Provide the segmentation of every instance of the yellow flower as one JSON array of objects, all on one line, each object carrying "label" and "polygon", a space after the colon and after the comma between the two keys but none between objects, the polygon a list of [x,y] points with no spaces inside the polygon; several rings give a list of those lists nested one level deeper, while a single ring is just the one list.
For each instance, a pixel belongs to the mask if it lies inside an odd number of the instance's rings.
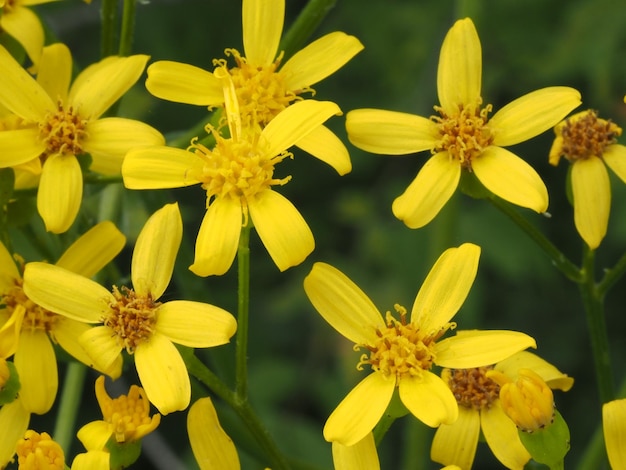
[{"label": "yellow flower", "polygon": [[97,400],[103,415],[103,420],[91,422],[81,428],[78,432],[77,437],[88,451],[97,450],[104,450],[109,440],[113,439],[118,444],[132,443],[138,441],[148,434],[156,429],[160,422],[161,415],[157,414],[150,417],[150,403],[143,389],[135,385],[131,386],[128,395],[122,395],[114,399],[107,394],[104,384],[105,380],[104,376],[99,376],[95,384],[95,391]]},{"label": "yellow flower", "polygon": [[201,470],[237,470],[241,468],[237,452],[234,443],[221,427],[217,414],[210,398],[206,397],[197,400],[189,409],[187,420],[187,429],[193,454]]},{"label": "yellow flower", "polygon": [[19,470],[64,470],[65,466],[65,460],[63,451],[59,445],[52,439],[48,433],[44,432],[40,434],[30,429],[25,432],[24,438],[19,441],[17,447],[17,453]]},{"label": "yellow flower", "polygon": [[21,399],[19,398],[5,405],[0,408],[0,468],[4,468],[14,455],[19,441],[27,430],[30,419],[30,414],[24,407]]},{"label": "yellow flower", "polygon": [[544,213],[548,206],[548,194],[545,185],[532,167],[511,152],[503,148],[529,139],[552,127],[580,103],[580,93],[572,88],[562,87],[550,87],[531,92],[508,104],[489,119],[492,105],[483,106],[481,94],[481,44],[472,20],[467,18],[455,23],[446,36],[440,54],[437,83],[440,105],[434,108],[440,114],[429,119],[411,114],[373,109],[354,110],[347,114],[346,125],[349,139],[356,146],[371,153],[401,155],[428,150],[433,154],[404,193],[395,200],[392,207],[394,215],[411,228],[421,228],[434,218],[456,190],[463,170],[473,173],[490,192],[514,204]]},{"label": "yellow flower", "polygon": [[595,111],[587,110],[573,115],[560,123],[555,128],[556,137],[550,151],[549,161],[555,167],[563,156],[571,162],[571,182],[574,210],[574,220],[577,231],[591,249],[596,249],[606,234],[610,210],[611,196],[609,176],[605,165],[612,169],[622,181],[626,182],[626,147],[617,143],[617,137],[621,135],[622,129],[609,120],[600,119]]},{"label": "yellow flower", "polygon": [[481,432],[495,457],[507,468],[521,470],[530,459],[530,455],[520,441],[516,426],[503,411],[500,398],[500,384],[488,376],[495,371],[514,381],[518,379],[520,369],[531,369],[543,378],[551,388],[556,388],[565,391],[569,390],[573,384],[573,379],[562,373],[546,361],[527,351],[522,351],[494,365],[468,369],[443,369],[442,378],[451,389],[459,406],[459,417],[454,423],[441,425],[436,431],[431,448],[431,457],[434,461],[444,464],[457,464],[461,469],[470,470],[472,466]]},{"label": "yellow flower", "polygon": [[130,148],[142,145],[159,145],[165,143],[162,135],[150,126],[135,120],[113,117],[100,119],[101,115],[112,105],[137,81],[144,69],[149,56],[109,57],[87,68],[77,76],[70,89],[72,62],[69,50],[62,43],[45,47],[36,81],[21,67],[4,48],[0,47],[0,103],[23,121],[19,128],[0,131],[0,167],[12,167],[28,163],[38,166],[43,164],[37,197],[37,208],[45,223],[47,230],[57,233],[65,232],[74,221],[82,200],[83,180],[80,166],[76,157],[88,153],[92,158],[91,171],[104,174],[119,174],[123,157]]},{"label": "yellow flower", "polygon": [[[363,49],[363,45],[354,37],[341,32],[330,33],[315,41],[297,53],[281,66],[283,53],[278,51],[284,16],[285,0],[244,0],[242,7],[244,58],[236,49],[226,49],[226,55],[233,56],[237,65],[227,69],[232,77],[239,102],[244,126],[265,126],[284,109],[295,101],[302,99],[301,93],[313,91],[310,87],[335,72]],[[223,106],[224,100],[220,78],[208,71],[186,64],[167,61],[158,61],[148,67],[147,89],[157,97],[176,102],[213,107]],[[302,149],[330,165],[340,174],[348,173],[351,169],[348,151],[338,137],[322,125],[296,143]],[[217,69],[225,67],[227,60],[214,60]]]},{"label": "yellow flower", "polygon": [[[162,414],[185,409],[190,401],[190,381],[183,359],[173,343],[191,347],[211,347],[227,343],[236,330],[236,321],[231,314],[220,308],[199,302],[185,301],[158,302],[171,279],[176,256],[182,237],[182,221],[177,204],[169,204],[154,213],[146,223],[137,240],[132,257],[131,274],[133,288],[114,286],[111,292],[92,280],[63,268],[42,263],[29,263],[24,274],[24,289],[28,296],[43,307],[68,318],[87,323],[103,323],[82,333],[78,339],[97,368],[106,372],[121,359],[122,349],[135,356],[135,364],[142,385],[149,399]],[[119,372],[110,376],[117,378]]]},{"label": "yellow flower", "polygon": [[[0,350],[5,354],[14,354],[14,362],[21,384],[20,397],[25,408],[30,412],[41,414],[46,413],[51,407],[55,399],[58,387],[57,362],[53,344],[58,344],[73,357],[88,365],[94,364],[78,342],[78,337],[90,327],[79,321],[58,315],[36,303],[24,291],[24,282],[13,258],[4,246],[0,243],[0,295],[2,307],[0,311]],[[92,277],[115,257],[124,247],[126,237],[109,221],[98,224],[72,244],[56,263],[56,267],[67,269],[86,277]],[[107,365],[108,369],[100,369],[107,373],[119,373],[122,364],[121,360]],[[33,263],[26,263],[25,269]]]},{"label": "yellow flower", "polygon": [[604,404],[602,409],[604,438],[610,465],[613,470],[620,470],[626,468],[626,447],[624,444],[626,441],[626,399],[619,399]]},{"label": "yellow flower", "polygon": [[314,238],[308,225],[290,201],[272,189],[272,186],[286,184],[291,176],[278,179],[274,174],[275,164],[292,155],[286,150],[340,110],[334,103],[309,100],[299,102],[285,109],[260,132],[242,126],[237,98],[229,74],[222,73],[230,137],[225,138],[211,128],[216,140],[215,147],[211,150],[198,143],[191,144],[190,151],[166,147],[150,147],[131,150],[125,158],[122,169],[125,187],[133,189],[173,188],[201,184],[207,195],[207,211],[203,219],[196,241],[194,262],[190,269],[199,276],[218,275],[225,273],[231,266],[237,251],[241,229],[251,221],[274,262],[283,271],[302,262],[314,249]]},{"label": "yellow flower", "polygon": [[534,340],[525,334],[511,331],[468,331],[446,339],[439,340],[447,331],[456,327],[456,323],[450,321],[462,305],[474,280],[477,270],[480,248],[472,244],[464,244],[459,247],[446,250],[433,267],[417,295],[409,319],[405,307],[395,306],[401,319],[397,319],[388,311],[384,319],[373,303],[357,286],[338,270],[324,263],[316,263],[304,282],[304,288],[310,300],[318,311],[336,330],[356,344],[355,349],[365,348],[368,352],[362,355],[357,367],[360,371],[364,365],[370,365],[373,371],[353,389],[330,416],[324,428],[324,437],[329,441],[336,441],[344,445],[352,445],[364,438],[374,427],[385,411],[396,389],[402,402],[413,415],[430,427],[453,423],[458,415],[457,403],[447,384],[430,370],[435,365],[451,368],[464,368],[479,367],[500,361],[521,350],[535,346]]}]

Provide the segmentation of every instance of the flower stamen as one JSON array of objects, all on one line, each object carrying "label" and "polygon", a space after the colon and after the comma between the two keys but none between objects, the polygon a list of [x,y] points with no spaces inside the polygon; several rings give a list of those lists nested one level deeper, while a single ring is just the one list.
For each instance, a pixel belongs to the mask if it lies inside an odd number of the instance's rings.
[{"label": "flower stamen", "polygon": [[39,125],[39,134],[40,138],[46,145],[46,150],[43,157],[54,155],[80,155],[84,153],[82,146],[82,142],[86,135],[86,126],[87,120],[81,119],[71,105],[68,109],[64,109],[63,103],[59,101],[57,110],[53,112],[48,113],[45,118]]},{"label": "flower stamen", "polygon": [[471,409],[479,411],[483,409],[489,409],[499,397],[500,387],[498,383],[486,376],[486,372],[492,370],[494,366],[486,366],[482,367],[467,369],[444,369],[442,372],[442,379],[447,383],[459,405]]}]

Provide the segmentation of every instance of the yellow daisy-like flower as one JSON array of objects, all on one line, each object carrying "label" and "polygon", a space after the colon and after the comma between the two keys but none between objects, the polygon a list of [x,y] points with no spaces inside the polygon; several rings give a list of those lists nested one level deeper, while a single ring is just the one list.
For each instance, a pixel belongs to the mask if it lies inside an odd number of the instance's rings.
[{"label": "yellow daisy-like flower", "polygon": [[622,181],[626,183],[626,147],[617,143],[617,138],[622,134],[622,129],[609,120],[598,118],[596,111],[588,110],[573,115],[555,126],[556,137],[550,150],[549,161],[554,166],[558,165],[561,157],[565,157],[571,164],[571,182],[574,210],[574,220],[577,231],[591,249],[597,249],[607,232],[611,200],[610,181],[606,166],[610,168]]},{"label": "yellow daisy-like flower", "polygon": [[[226,54],[234,57],[236,65],[227,69],[233,80],[241,110],[243,126],[265,126],[292,102],[302,99],[301,93],[313,91],[310,87],[338,70],[363,49],[363,45],[354,37],[341,32],[329,33],[298,52],[282,65],[282,53],[278,49],[284,21],[285,0],[244,0],[242,7],[244,58],[236,49],[227,49]],[[158,61],[148,67],[147,89],[157,97],[176,102],[213,107],[224,106],[221,79],[212,73],[190,65],[168,61]],[[320,126],[297,142],[298,147],[332,166],[341,175],[352,170],[348,152],[340,139],[324,126]],[[214,60],[217,69],[226,68],[227,60]]]},{"label": "yellow daisy-like flower", "polygon": [[626,441],[626,399],[619,399],[604,404],[602,410],[604,438],[610,465],[613,470],[618,470],[626,468],[626,447],[624,444]]},{"label": "yellow daisy-like flower", "polygon": [[222,76],[230,137],[226,138],[210,127],[217,142],[212,150],[198,143],[193,143],[189,151],[166,147],[150,147],[131,150],[125,158],[122,169],[125,187],[133,189],[173,188],[201,184],[207,195],[207,212],[203,219],[196,241],[194,262],[190,269],[199,276],[218,275],[225,273],[231,266],[237,251],[241,229],[251,221],[274,262],[283,271],[302,262],[314,250],[314,238],[308,225],[290,201],[272,189],[273,186],[286,184],[291,177],[280,178],[275,177],[275,164],[292,155],[286,151],[302,137],[307,135],[333,115],[341,112],[335,103],[310,100],[299,102],[285,109],[260,132],[243,126],[235,90],[229,75],[223,71]]},{"label": "yellow daisy-like flower", "polygon": [[[33,413],[44,414],[50,409],[56,397],[58,386],[57,362],[53,344],[58,344],[73,357],[90,366],[94,364],[77,340],[89,327],[80,321],[55,314],[31,299],[24,291],[24,282],[13,258],[3,245],[0,245],[0,350],[7,354],[14,354],[14,362],[21,383],[20,398],[26,410]],[[86,278],[92,277],[118,254],[125,245],[125,236],[109,221],[99,224],[84,234],[70,246],[56,263],[56,269],[66,269]],[[115,375],[120,373],[122,364],[120,360],[107,365],[102,371]],[[33,263],[26,263],[25,270]]]},{"label": "yellow daisy-like flower", "polygon": [[373,109],[361,109],[348,112],[346,126],[350,141],[359,148],[377,154],[401,155],[428,150],[433,154],[404,193],[395,200],[392,207],[394,215],[411,228],[419,228],[429,223],[455,192],[463,170],[473,173],[489,191],[513,204],[544,213],[548,206],[548,192],[540,177],[530,165],[503,147],[513,145],[529,139],[549,129],[581,103],[579,91],[565,87],[550,87],[531,92],[510,103],[489,118],[492,106],[482,104],[481,89],[482,64],[480,41],[472,20],[467,18],[455,23],[446,36],[440,54],[437,83],[440,106],[434,107],[438,114],[429,119],[411,114]]},{"label": "yellow daisy-like flower", "polygon": [[520,370],[527,369],[535,371],[551,388],[568,391],[573,384],[573,379],[562,373],[546,361],[528,351],[522,351],[492,366],[486,366],[468,369],[444,369],[441,374],[444,381],[450,388],[459,406],[459,417],[454,423],[441,425],[437,430],[431,448],[431,457],[434,461],[444,464],[455,464],[464,470],[468,470],[472,467],[481,431],[494,456],[506,467],[510,469],[522,470],[531,457],[520,441],[515,423],[508,418],[501,405],[499,383],[488,376],[494,371],[512,381],[517,380]]},{"label": "yellow daisy-like flower", "polygon": [[19,441],[17,447],[17,451],[18,465],[20,470],[64,470],[65,466],[65,458],[64,453],[59,444],[54,441],[48,433],[44,432],[40,434],[30,429],[25,432],[24,438]]},{"label": "yellow daisy-like flower", "polygon": [[77,76],[70,88],[72,61],[68,48],[62,44],[55,44],[45,48],[41,58],[39,70],[36,80],[27,73],[4,48],[0,47],[0,103],[22,120],[19,128],[0,131],[0,167],[12,167],[24,164],[43,165],[37,197],[37,207],[49,232],[60,233],[66,231],[74,221],[82,202],[83,178],[77,156],[90,153],[92,160],[91,171],[104,174],[119,174],[123,157],[130,148],[143,145],[160,145],[164,143],[163,136],[152,127],[136,120],[114,117],[100,119],[101,115],[111,106],[136,82],[143,72],[149,56],[109,57],[87,68]]},{"label": "yellow daisy-like flower", "polygon": [[534,339],[522,333],[510,331],[468,331],[440,341],[447,331],[456,327],[456,323],[450,321],[460,308],[468,294],[477,272],[480,248],[472,244],[464,244],[459,247],[446,250],[434,265],[418,293],[409,318],[405,308],[399,305],[394,306],[401,318],[397,319],[389,312],[383,317],[373,303],[351,280],[332,266],[317,262],[304,282],[305,291],[318,312],[340,333],[355,343],[355,349],[365,348],[368,352],[362,355],[357,367],[360,371],[365,364],[371,366],[373,372],[360,382],[338,406],[328,419],[324,428],[324,438],[349,446],[363,439],[379,421],[397,389],[401,401],[412,414],[427,425],[433,427],[454,422],[458,415],[457,402],[447,384],[430,370],[435,365],[451,368],[467,368],[483,366],[501,361],[519,351],[535,346]]},{"label": "yellow daisy-like flower", "polygon": [[142,385],[149,399],[162,414],[185,409],[189,404],[191,393],[189,377],[183,359],[173,343],[191,347],[211,347],[227,343],[236,330],[236,321],[230,313],[218,307],[200,302],[182,301],[158,302],[171,279],[176,256],[182,237],[182,221],[177,204],[169,204],[155,212],[146,223],[137,240],[132,257],[131,276],[133,288],[114,286],[111,292],[94,281],[63,268],[42,263],[29,263],[24,274],[24,289],[28,296],[40,305],[65,317],[86,323],[102,323],[81,334],[78,339],[96,367],[105,371],[120,360],[123,349],[135,356],[135,364]]}]

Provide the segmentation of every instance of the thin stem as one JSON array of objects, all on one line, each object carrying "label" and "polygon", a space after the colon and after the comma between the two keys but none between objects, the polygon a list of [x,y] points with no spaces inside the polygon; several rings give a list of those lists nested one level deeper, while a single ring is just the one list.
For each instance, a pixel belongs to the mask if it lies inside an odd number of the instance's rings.
[{"label": "thin stem", "polygon": [[393,423],[397,418],[388,414],[384,414],[374,429],[373,432],[374,439],[377,447],[379,446],[382,440]]},{"label": "thin stem", "polygon": [[123,13],[120,37],[119,54],[121,56],[129,56],[132,50],[132,44],[134,35],[136,4],[136,0],[124,0],[123,7]]},{"label": "thin stem", "polygon": [[104,58],[114,54],[116,49],[115,44],[116,41],[115,34],[117,18],[117,0],[102,0],[101,13],[102,24],[101,33],[101,57]]},{"label": "thin stem", "polygon": [[626,271],[626,253],[621,256],[621,257],[611,270],[606,271],[605,275],[601,282],[597,285],[598,294],[603,297],[611,287],[623,276]]},{"label": "thin stem", "polygon": [[76,362],[70,362],[67,368],[56,421],[53,435],[55,440],[61,447],[67,456],[69,452],[72,441],[75,434],[75,425],[76,419],[81,402],[87,368],[82,363]]},{"label": "thin stem", "polygon": [[244,404],[247,400],[248,387],[247,378],[247,358],[249,315],[250,277],[250,257],[249,240],[251,228],[249,224],[242,228],[240,237],[237,257],[238,261],[238,311],[237,326],[236,349],[236,391],[237,399]]},{"label": "thin stem", "polygon": [[284,34],[279,47],[279,51],[284,51],[283,61],[287,59],[303,46],[305,42],[311,35],[334,6],[337,0],[310,0],[302,10],[297,18],[292,24],[288,31]]}]

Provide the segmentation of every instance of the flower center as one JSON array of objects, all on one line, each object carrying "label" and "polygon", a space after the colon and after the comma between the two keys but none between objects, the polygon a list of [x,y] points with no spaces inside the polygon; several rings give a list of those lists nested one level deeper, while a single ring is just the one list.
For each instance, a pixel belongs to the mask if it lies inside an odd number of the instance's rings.
[{"label": "flower center", "polygon": [[561,133],[563,140],[561,154],[570,161],[589,158],[594,156],[599,157],[602,155],[606,147],[616,143],[616,138],[621,135],[622,129],[611,121],[598,118],[597,112],[591,110],[574,118],[567,119],[562,128]]},{"label": "flower center", "polygon": [[138,296],[133,290],[123,286],[119,289],[114,285],[112,293],[116,301],[110,304],[110,312],[107,318],[103,320],[104,325],[110,327],[114,332],[120,345],[124,347],[129,354],[133,353],[138,345],[150,338],[154,331],[154,326],[156,322],[155,309],[161,304],[153,300],[150,295],[146,296]]},{"label": "flower center", "polygon": [[[242,125],[251,127],[257,124],[264,127],[281,111],[298,98],[296,92],[287,89],[285,75],[277,70],[281,64],[282,54],[271,64],[263,66],[249,64],[236,49],[226,49],[225,53],[228,57],[232,55],[237,65],[228,70],[234,83],[242,117]],[[226,66],[226,59],[214,60],[214,66]],[[308,89],[301,91],[313,91]]]},{"label": "flower center", "polygon": [[460,406],[476,410],[489,409],[499,397],[500,386],[494,381],[486,376],[486,372],[493,369],[493,365],[468,369],[444,369],[442,372],[442,378],[447,383]]},{"label": "flower center", "polygon": [[431,116],[431,118],[439,127],[440,138],[432,151],[435,154],[446,150],[452,158],[458,160],[464,168],[471,170],[471,161],[482,153],[484,149],[493,143],[494,135],[487,125],[488,115],[492,109],[491,104],[480,109],[480,105],[467,107],[460,105],[458,113],[448,116],[439,105],[434,108],[441,116]]},{"label": "flower center", "polygon": [[57,111],[48,113],[43,121],[39,126],[39,136],[46,145],[44,156],[63,154],[79,155],[83,153],[81,142],[86,135],[85,128],[87,121],[80,118],[71,105],[67,110],[63,108],[63,103],[59,101]]},{"label": "flower center", "polygon": [[40,434],[32,430],[27,430],[24,438],[18,441],[16,450],[19,468],[25,470],[37,470],[41,469],[58,470],[63,470],[65,466],[64,454],[59,444],[52,440],[49,434],[44,432]]},{"label": "flower center", "polygon": [[369,364],[374,371],[379,371],[386,377],[395,376],[398,381],[404,378],[415,377],[421,377],[423,371],[430,370],[435,359],[434,346],[437,339],[450,328],[455,328],[454,324],[450,323],[434,334],[427,334],[422,331],[414,324],[407,321],[407,312],[405,308],[397,304],[393,306],[401,319],[397,319],[388,311],[386,315],[386,327],[382,329],[377,329],[376,333],[378,337],[376,342],[372,345],[356,345],[355,350],[365,347],[370,351],[369,356],[363,353],[357,366],[357,370],[362,370],[363,364]]},{"label": "flower center", "polygon": [[28,298],[24,292],[22,286],[24,282],[20,279],[15,279],[13,286],[9,288],[7,292],[2,295],[0,303],[4,305],[7,311],[9,317],[19,308],[24,309],[24,314],[21,327],[21,331],[27,331],[34,332],[38,330],[50,333],[59,316],[41,307]]}]

